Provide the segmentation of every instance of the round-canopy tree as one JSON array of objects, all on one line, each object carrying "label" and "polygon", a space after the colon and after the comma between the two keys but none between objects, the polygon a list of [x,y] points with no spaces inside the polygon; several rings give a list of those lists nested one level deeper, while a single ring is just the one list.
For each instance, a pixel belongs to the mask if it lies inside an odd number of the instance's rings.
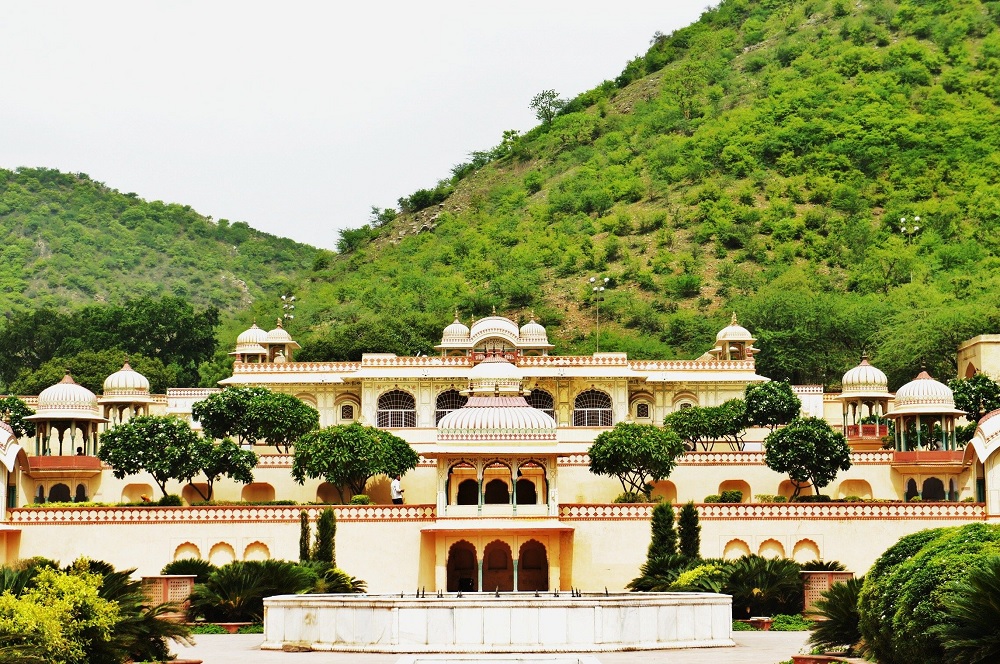
[{"label": "round-canopy tree", "polygon": [[947,385],[952,389],[956,408],[966,411],[968,420],[972,423],[978,423],[982,416],[1000,407],[1000,386],[987,375],[982,373],[976,373],[971,378],[950,380]]},{"label": "round-canopy tree", "polygon": [[801,409],[801,402],[787,381],[770,381],[768,382],[748,385],[745,390],[744,397],[746,404],[746,416],[748,424],[752,426],[768,427],[772,432],[777,426],[787,424],[800,415]]},{"label": "round-canopy tree", "polygon": [[373,427],[353,423],[349,425],[338,425],[310,432],[296,441],[294,446],[292,474],[294,479],[301,484],[308,478],[325,480],[338,489],[342,503],[345,502],[345,488],[353,495],[363,494],[368,481],[373,476],[383,474],[390,476],[401,475],[416,467],[420,457],[406,441],[386,431]]},{"label": "round-canopy tree", "polygon": [[676,465],[676,459],[684,453],[684,443],[674,431],[657,427],[653,425],[621,422],[612,429],[599,434],[588,451],[590,458],[590,471],[596,475],[613,476],[619,480],[625,493],[649,496],[649,483],[667,478]]},{"label": "round-canopy tree", "polygon": [[101,438],[101,446],[97,455],[100,460],[110,465],[114,476],[119,479],[142,472],[148,472],[166,496],[166,482],[170,480],[189,481],[202,470],[200,438],[185,421],[172,417],[150,416],[138,416],[109,430]]},{"label": "round-canopy tree", "polygon": [[839,471],[850,469],[850,450],[843,435],[834,431],[825,420],[810,417],[793,420],[788,426],[772,432],[765,440],[765,464],[776,472],[788,474],[795,488],[792,499],[796,498],[804,487],[813,486],[817,493],[834,479]]},{"label": "round-canopy tree", "polygon": [[196,492],[205,500],[211,500],[214,490],[214,482],[221,477],[227,477],[241,484],[248,484],[254,482],[253,471],[259,459],[253,451],[241,449],[230,439],[226,439],[217,444],[207,439],[201,438],[198,445],[198,457],[201,471],[206,478],[207,494],[203,494],[197,484],[191,484]]},{"label": "round-canopy tree", "polygon": [[253,444],[262,439],[287,452],[291,444],[300,437],[318,426],[319,416],[317,411],[294,396],[259,387],[231,387],[194,404],[192,410],[193,416],[199,420],[206,435],[214,439],[235,438],[237,445]]}]

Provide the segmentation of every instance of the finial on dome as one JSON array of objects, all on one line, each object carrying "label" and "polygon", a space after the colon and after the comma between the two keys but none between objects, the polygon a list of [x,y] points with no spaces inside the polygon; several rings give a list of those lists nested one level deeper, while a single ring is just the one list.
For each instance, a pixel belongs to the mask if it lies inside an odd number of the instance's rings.
[{"label": "finial on dome", "polygon": [[736,312],[735,311],[732,313],[730,325],[732,326],[736,326],[738,325]]},{"label": "finial on dome", "polygon": [[495,316],[497,312],[496,311],[496,307],[494,304],[492,307],[492,315],[494,315]]},{"label": "finial on dome", "polygon": [[536,318],[533,310],[531,310],[530,313],[530,321],[533,322],[534,322]]},{"label": "finial on dome", "polygon": [[454,311],[455,322],[460,322],[459,319],[459,312],[457,308]]},{"label": "finial on dome", "polygon": [[75,384],[75,381],[72,376],[69,369],[65,369],[65,374],[63,378],[60,382],[68,384]]},{"label": "finial on dome", "polygon": [[282,328],[282,320],[279,316],[279,318],[277,318],[277,328]]}]

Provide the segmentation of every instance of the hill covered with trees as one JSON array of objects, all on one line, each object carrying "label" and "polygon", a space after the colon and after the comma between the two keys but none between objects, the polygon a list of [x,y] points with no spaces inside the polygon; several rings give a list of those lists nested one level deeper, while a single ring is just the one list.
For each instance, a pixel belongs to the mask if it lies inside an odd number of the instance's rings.
[{"label": "hill covered with trees", "polygon": [[272,297],[313,263],[317,249],[251,229],[245,222],[212,221],[186,206],[139,199],[135,194],[119,192],[83,174],[66,174],[55,170],[21,168],[14,171],[0,169],[0,311],[7,312],[51,308],[66,310],[82,305],[100,303],[120,304],[127,298],[175,296],[227,312],[245,309],[266,293]]},{"label": "hill covered with trees", "polygon": [[760,372],[773,378],[831,385],[868,350],[895,387],[914,376],[923,361],[939,379],[953,375],[956,344],[976,334],[1000,331],[1000,189],[1000,28],[1000,3],[974,0],[724,0],[694,24],[669,35],[655,34],[648,51],[628,64],[620,76],[568,101],[551,94],[537,99],[540,125],[523,136],[507,131],[498,147],[474,154],[435,186],[400,199],[398,211],[374,209],[368,226],[341,232],[340,256],[320,258],[298,292],[304,359],[352,357],[366,350],[430,351],[455,308],[466,322],[496,310],[526,320],[533,311],[563,354],[594,352],[596,302],[588,277],[610,277],[600,308],[601,348],[647,357],[693,357],[705,351],[733,311],[758,336]]}]

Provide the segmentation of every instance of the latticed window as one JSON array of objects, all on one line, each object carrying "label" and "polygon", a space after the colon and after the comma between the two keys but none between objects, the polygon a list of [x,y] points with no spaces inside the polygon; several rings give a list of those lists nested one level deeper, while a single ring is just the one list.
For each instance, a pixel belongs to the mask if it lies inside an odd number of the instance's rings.
[{"label": "latticed window", "polygon": [[341,409],[340,416],[342,421],[352,421],[355,419],[354,408],[354,404],[342,404]]},{"label": "latticed window", "polygon": [[526,398],[527,403],[534,408],[542,411],[554,418],[554,400],[552,395],[547,391],[540,389],[534,389]]},{"label": "latticed window", "polygon": [[377,403],[377,412],[376,423],[378,427],[387,428],[411,428],[416,426],[416,415],[415,400],[412,395],[401,390],[392,390],[380,396]]},{"label": "latticed window", "polygon": [[640,402],[636,404],[636,419],[648,419],[650,416],[650,408],[648,403],[644,402]]},{"label": "latticed window", "polygon": [[468,397],[461,394],[456,390],[450,389],[439,394],[436,400],[435,421],[437,424],[448,413],[464,407],[468,400]]},{"label": "latticed window", "polygon": [[599,427],[612,427],[612,405],[610,396],[600,390],[588,390],[579,394],[574,401],[573,426]]}]

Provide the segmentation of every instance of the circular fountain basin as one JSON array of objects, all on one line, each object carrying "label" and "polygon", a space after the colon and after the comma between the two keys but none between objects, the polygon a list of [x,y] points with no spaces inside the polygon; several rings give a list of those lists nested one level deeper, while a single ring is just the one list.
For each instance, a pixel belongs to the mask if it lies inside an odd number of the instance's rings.
[{"label": "circular fountain basin", "polygon": [[567,593],[535,595],[527,593],[473,593],[462,596],[451,594],[441,597],[342,595],[288,595],[265,598],[264,639],[261,649],[408,653],[496,653],[585,652],[731,646],[731,596],[708,593],[644,593],[571,595]]}]

